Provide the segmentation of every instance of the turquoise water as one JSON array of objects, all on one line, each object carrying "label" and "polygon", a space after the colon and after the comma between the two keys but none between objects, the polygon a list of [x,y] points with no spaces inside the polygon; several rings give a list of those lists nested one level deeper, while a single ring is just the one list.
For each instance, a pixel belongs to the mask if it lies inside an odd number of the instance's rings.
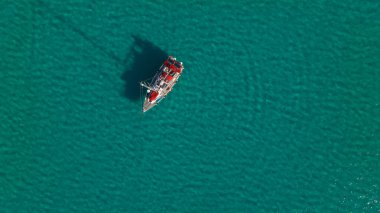
[{"label": "turquoise water", "polygon": [[[116,0],[109,2],[89,1],[12,1],[2,0],[0,7],[0,212],[334,212],[375,212],[380,210],[380,5],[377,1],[213,1],[145,1],[141,2]],[[170,95],[156,107],[142,116],[140,94],[137,82],[153,74],[168,53],[185,63],[185,71]]]}]

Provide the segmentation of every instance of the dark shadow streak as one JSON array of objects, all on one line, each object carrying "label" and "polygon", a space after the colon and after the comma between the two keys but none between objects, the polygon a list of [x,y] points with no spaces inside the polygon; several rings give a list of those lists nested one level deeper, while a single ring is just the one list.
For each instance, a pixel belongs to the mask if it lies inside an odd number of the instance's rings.
[{"label": "dark shadow streak", "polygon": [[52,16],[60,21],[64,25],[79,35],[88,42],[95,48],[102,52],[109,57],[115,60],[120,65],[123,67],[124,71],[121,78],[125,83],[125,87],[122,95],[130,100],[137,101],[140,97],[140,90],[139,81],[145,80],[154,76],[163,62],[168,57],[167,53],[149,41],[141,38],[135,35],[131,35],[134,41],[124,60],[119,57],[113,52],[100,45],[98,40],[92,38],[79,28],[71,21],[67,18],[61,15],[54,13],[52,8],[46,3],[40,0],[36,0],[35,2],[38,6],[46,8],[44,12],[49,12]]},{"label": "dark shadow streak", "polygon": [[139,81],[145,80],[154,76],[163,62],[168,56],[166,52],[162,50],[151,42],[134,35],[133,36],[134,42],[129,53],[127,55],[126,60],[129,60],[130,57],[132,61],[129,66],[127,66],[124,72],[120,78],[125,81],[125,90],[123,95],[127,98],[135,101],[140,98],[140,90]]},{"label": "dark shadow streak", "polygon": [[82,31],[78,28],[75,27],[70,23],[64,17],[57,15],[56,14],[56,18],[60,20],[63,23],[70,27],[72,31],[76,33],[82,37],[85,40],[91,44],[91,45],[105,54],[109,57],[121,64],[123,63],[123,60],[120,58],[114,53],[110,51],[109,51],[97,43],[97,41],[93,39],[88,36]]},{"label": "dark shadow streak", "polygon": [[53,17],[57,19],[64,25],[71,29],[71,30],[79,35],[85,40],[89,43],[95,48],[99,50],[109,57],[116,61],[119,64],[123,65],[123,60],[117,56],[114,52],[108,50],[99,44],[99,41],[86,35],[82,30],[75,26],[75,24],[68,19],[61,15],[57,14],[53,12],[54,10],[46,3],[42,1],[37,0],[36,3],[38,3],[38,7],[39,6],[46,8],[44,11],[48,11]]}]

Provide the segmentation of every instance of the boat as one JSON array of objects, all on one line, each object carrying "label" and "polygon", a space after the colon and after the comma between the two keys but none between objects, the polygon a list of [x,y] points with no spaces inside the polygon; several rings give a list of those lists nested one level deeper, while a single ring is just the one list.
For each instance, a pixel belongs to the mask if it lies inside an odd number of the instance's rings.
[{"label": "boat", "polygon": [[155,106],[167,96],[171,91],[173,87],[177,82],[183,71],[184,67],[182,62],[176,60],[176,58],[169,56],[163,63],[156,74],[150,82],[146,81],[140,81],[140,85],[147,90],[146,91],[142,111],[145,112],[149,110]]}]

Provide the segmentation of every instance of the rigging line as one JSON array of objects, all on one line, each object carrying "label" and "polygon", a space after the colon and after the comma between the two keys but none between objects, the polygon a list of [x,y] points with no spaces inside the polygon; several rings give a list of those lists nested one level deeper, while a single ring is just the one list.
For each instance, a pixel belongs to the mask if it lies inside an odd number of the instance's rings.
[{"label": "rigging line", "polygon": [[144,115],[143,109],[144,105],[145,99],[146,94],[144,94],[144,90],[142,86],[140,84],[140,96],[141,110],[141,120]]},{"label": "rigging line", "polygon": [[142,107],[143,107],[143,103],[142,98],[143,90],[141,84],[140,86],[140,102]]},{"label": "rigging line", "polygon": [[148,82],[148,80],[150,80],[154,77],[149,77],[151,78],[148,78],[139,82],[139,83],[142,82]]}]

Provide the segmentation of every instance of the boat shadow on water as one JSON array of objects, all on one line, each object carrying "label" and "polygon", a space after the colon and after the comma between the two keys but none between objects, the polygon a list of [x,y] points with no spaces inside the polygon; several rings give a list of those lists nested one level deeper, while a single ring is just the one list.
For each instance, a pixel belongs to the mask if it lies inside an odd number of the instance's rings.
[{"label": "boat shadow on water", "polygon": [[134,35],[133,36],[134,41],[125,59],[125,69],[121,77],[122,80],[125,81],[125,86],[123,96],[131,100],[135,101],[139,100],[141,93],[139,82],[153,77],[156,73],[163,62],[169,55],[164,51],[149,41]]}]

